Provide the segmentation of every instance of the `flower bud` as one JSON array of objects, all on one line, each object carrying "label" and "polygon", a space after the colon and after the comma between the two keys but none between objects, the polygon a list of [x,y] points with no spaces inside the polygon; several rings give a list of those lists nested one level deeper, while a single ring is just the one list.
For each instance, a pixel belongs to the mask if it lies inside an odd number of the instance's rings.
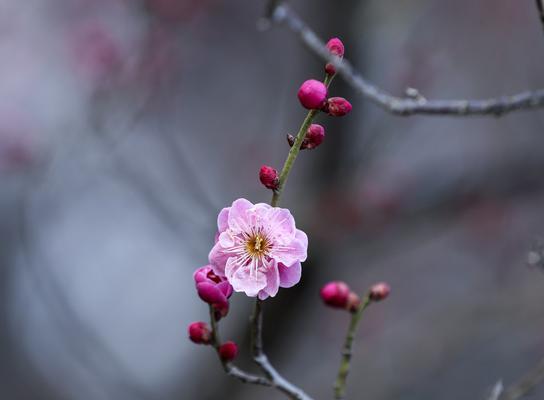
[{"label": "flower bud", "polygon": [[219,354],[222,360],[227,361],[231,361],[235,359],[237,355],[238,351],[238,349],[237,344],[232,341],[227,341],[219,347]]},{"label": "flower bud", "polygon": [[347,310],[351,312],[356,312],[358,309],[361,303],[360,297],[354,292],[350,292],[348,296],[348,298],[346,306]]},{"label": "flower bud", "polygon": [[350,292],[349,286],[345,282],[339,281],[328,282],[325,286],[323,286],[320,292],[320,296],[326,305],[336,308],[347,308],[348,300]]},{"label": "flower bud", "polygon": [[[344,46],[342,42],[339,38],[331,38],[326,45],[332,55],[333,54],[339,58],[343,58],[344,52]],[[331,63],[327,63],[325,66],[325,72],[330,76],[335,75],[336,71],[335,66]]]},{"label": "flower bud", "polygon": [[379,301],[383,300],[387,298],[390,292],[390,287],[387,283],[383,282],[380,282],[373,285],[370,290],[369,295],[370,300],[375,301]]},{"label": "flower bud", "polygon": [[266,188],[274,190],[278,189],[279,185],[279,179],[277,170],[269,166],[262,165],[259,172],[259,178],[261,182]]},{"label": "flower bud", "polygon": [[189,325],[188,330],[189,337],[192,342],[199,344],[210,344],[211,340],[211,333],[210,329],[206,323],[201,321],[199,322],[194,322]]},{"label": "flower bud", "polygon": [[332,38],[327,42],[326,46],[330,52],[332,54],[341,58],[344,56],[344,52],[345,50],[343,42],[339,39],[339,38],[336,37]]},{"label": "flower bud", "polygon": [[343,116],[347,114],[352,110],[352,106],[349,101],[344,98],[340,97],[332,97],[327,100],[327,102],[323,108],[323,110],[332,116],[338,117]]},{"label": "flower bud", "polygon": [[308,149],[313,149],[319,146],[323,142],[325,135],[325,131],[324,127],[318,124],[311,124],[307,132],[304,140],[302,144],[301,148]]},{"label": "flower bud", "polygon": [[300,87],[298,92],[298,96],[299,100],[303,107],[310,109],[321,109],[324,105],[326,101],[327,93],[327,87],[322,82],[312,79],[311,79],[304,82]]},{"label": "flower bud", "polygon": [[[319,146],[323,142],[325,135],[325,131],[324,127],[318,124],[311,124],[307,131],[307,132],[300,146],[300,150],[309,149],[313,149]],[[289,134],[288,133],[287,138],[290,147],[294,146],[295,137]]]}]

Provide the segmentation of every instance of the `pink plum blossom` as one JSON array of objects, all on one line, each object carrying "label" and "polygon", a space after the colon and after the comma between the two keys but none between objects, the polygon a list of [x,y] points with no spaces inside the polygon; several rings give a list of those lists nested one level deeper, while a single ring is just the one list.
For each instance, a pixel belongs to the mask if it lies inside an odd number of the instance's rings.
[{"label": "pink plum blossom", "polygon": [[238,199],[233,202],[231,207],[224,208],[219,214],[218,221],[219,239],[210,252],[209,259],[214,271],[217,275],[224,276],[237,292],[244,292],[251,297],[257,296],[262,300],[276,295],[280,287],[288,288],[293,286],[299,282],[301,275],[301,262],[306,261],[308,240],[306,234],[295,227],[295,221],[289,210],[268,205],[263,203],[253,204],[245,199]]}]

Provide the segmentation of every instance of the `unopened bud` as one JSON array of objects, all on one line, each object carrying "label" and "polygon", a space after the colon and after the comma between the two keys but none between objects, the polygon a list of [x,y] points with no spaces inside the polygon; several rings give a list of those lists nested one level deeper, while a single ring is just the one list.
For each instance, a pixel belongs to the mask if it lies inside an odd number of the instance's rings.
[{"label": "unopened bud", "polygon": [[[325,131],[324,127],[318,124],[311,124],[307,131],[307,132],[300,146],[300,150],[309,149],[313,149],[319,146],[323,142],[325,135]],[[296,139],[293,135],[287,134],[287,140],[291,148],[293,146]]]},{"label": "unopened bud", "polygon": [[231,361],[235,359],[237,355],[238,351],[238,348],[236,344],[232,341],[227,341],[219,347],[219,354],[221,358],[222,359],[226,361]]},{"label": "unopened bud", "polygon": [[370,290],[369,295],[370,300],[375,301],[379,301],[383,300],[387,298],[391,290],[389,285],[384,282],[380,282],[373,285]]},{"label": "unopened bud", "polygon": [[209,344],[211,340],[211,333],[210,329],[206,323],[201,321],[199,322],[194,322],[189,325],[188,330],[189,337],[192,342],[199,344]]},{"label": "unopened bud", "polygon": [[304,82],[300,87],[298,92],[298,96],[299,100],[303,107],[310,109],[321,109],[324,105],[326,101],[327,93],[327,88],[322,82],[312,79]]},{"label": "unopened bud", "polygon": [[350,292],[349,286],[345,282],[339,281],[334,281],[328,283],[321,288],[320,295],[325,304],[331,307],[338,308],[346,308]]},{"label": "unopened bud", "polygon": [[327,113],[332,116],[338,117],[343,116],[349,113],[352,109],[351,103],[344,98],[340,97],[333,97],[328,99],[323,109]]},{"label": "unopened bud", "polygon": [[[330,52],[332,54],[336,56],[340,59],[344,56],[344,46],[342,42],[339,38],[331,38],[326,45]],[[336,74],[336,70],[335,66],[331,63],[327,63],[325,66],[325,72],[331,76]]]},{"label": "unopened bud", "polygon": [[355,293],[354,292],[350,292],[348,296],[348,298],[346,307],[348,311],[352,312],[356,312],[358,309],[361,303],[360,297]]},{"label": "unopened bud", "polygon": [[343,43],[339,38],[335,37],[329,40],[326,45],[330,52],[332,54],[339,57],[343,57],[344,55],[345,48]]},{"label": "unopened bud", "polygon": [[259,177],[261,182],[266,188],[274,190],[278,189],[279,185],[279,181],[278,174],[277,170],[269,166],[262,165],[259,172]]}]

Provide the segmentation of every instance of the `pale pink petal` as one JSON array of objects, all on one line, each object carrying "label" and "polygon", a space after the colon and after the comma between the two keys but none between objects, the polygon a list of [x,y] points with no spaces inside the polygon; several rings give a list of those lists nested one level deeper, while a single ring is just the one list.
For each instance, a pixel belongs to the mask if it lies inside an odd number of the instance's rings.
[{"label": "pale pink petal", "polygon": [[278,264],[279,273],[280,287],[287,288],[291,287],[295,285],[300,281],[301,277],[301,264],[302,263],[298,262],[288,267],[282,264]]},{"label": "pale pink petal", "polygon": [[307,257],[307,248],[303,240],[296,239],[285,245],[279,245],[272,248],[270,255],[276,261],[285,265],[291,265],[299,261],[305,261]]},{"label": "pale pink petal", "polygon": [[234,238],[231,231],[229,230],[228,230],[221,233],[220,234],[218,238],[218,241],[223,248],[227,249],[234,246],[235,243]]},{"label": "pale pink petal", "polygon": [[295,238],[301,242],[306,249],[308,246],[308,238],[305,232],[302,231],[298,229],[296,231]]},{"label": "pale pink petal", "polygon": [[287,243],[294,239],[296,231],[294,219],[288,209],[276,208],[269,208],[266,218],[269,232],[275,239],[277,241],[282,244]]},{"label": "pale pink petal", "polygon": [[[276,263],[273,261],[266,265],[266,269],[264,273],[266,276],[266,285],[259,293],[259,297],[262,301],[269,296],[274,297],[277,293],[279,289],[280,281],[278,270]],[[266,294],[268,296],[263,296]]]},{"label": "pale pink petal", "polygon": [[211,266],[214,272],[215,273],[220,276],[225,276],[225,265],[228,259],[231,255],[223,248],[219,242],[217,242],[212,249],[209,254],[208,258]]},{"label": "pale pink petal", "polygon": [[237,233],[242,232],[248,232],[252,229],[249,223],[248,211],[253,207],[252,203],[245,199],[238,199],[233,202],[228,215],[228,225],[230,229]]},{"label": "pale pink petal", "polygon": [[218,216],[217,222],[219,234],[220,233],[224,231],[228,228],[228,217],[230,209],[230,207],[226,207],[221,210]]},{"label": "pale pink petal", "polygon": [[247,296],[253,297],[257,295],[261,289],[263,289],[266,285],[266,275],[259,269],[256,271],[252,269],[253,262],[248,265],[240,266],[237,262],[237,257],[232,257],[227,260],[225,270],[225,274],[229,282],[233,287],[234,291],[241,292],[245,292]]}]

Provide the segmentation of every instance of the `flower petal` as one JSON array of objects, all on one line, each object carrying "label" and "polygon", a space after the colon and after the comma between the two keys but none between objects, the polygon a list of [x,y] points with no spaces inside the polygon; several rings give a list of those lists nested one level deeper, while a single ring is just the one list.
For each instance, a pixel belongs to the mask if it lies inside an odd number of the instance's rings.
[{"label": "flower petal", "polygon": [[279,276],[280,284],[279,282],[280,287],[289,288],[295,285],[300,281],[301,277],[301,264],[302,263],[298,262],[288,267],[282,264],[278,264]]},{"label": "flower petal", "polygon": [[240,198],[233,202],[228,215],[228,226],[233,232],[237,233],[244,232],[248,232],[251,230],[251,226],[249,224],[248,210],[250,210],[254,205],[246,199]]},{"label": "flower petal", "polygon": [[259,293],[259,297],[262,301],[269,296],[273,297],[278,293],[280,283],[280,279],[277,265],[273,260],[269,263],[265,263],[266,271],[264,272],[266,276],[266,285]]},{"label": "flower petal", "polygon": [[218,216],[217,222],[218,228],[219,233],[220,233],[224,231],[228,228],[228,217],[230,209],[230,207],[224,207],[220,212]]},{"label": "flower petal", "polygon": [[225,274],[234,291],[241,292],[245,292],[247,296],[253,297],[257,295],[259,291],[266,286],[266,275],[262,272],[261,268],[256,268],[255,264],[257,261],[253,260],[247,265],[240,265],[237,261],[237,257],[230,257],[227,261],[225,269]]},{"label": "flower petal", "polygon": [[221,276],[225,276],[225,265],[228,259],[231,255],[221,246],[220,242],[217,242],[212,249],[209,254],[208,258],[211,266],[213,270],[217,275]]},{"label": "flower petal", "polygon": [[198,296],[205,302],[211,304],[217,304],[224,305],[227,301],[225,294],[215,285],[208,282],[201,282],[196,285]]},{"label": "flower petal", "polygon": [[297,262],[301,262],[306,260],[307,256],[307,244],[302,237],[303,240],[295,239],[289,243],[284,245],[278,245],[273,247],[271,251],[270,256],[276,261],[285,265],[292,265]]},{"label": "flower petal", "polygon": [[274,241],[283,244],[288,243],[294,239],[296,231],[294,218],[288,209],[278,208],[270,208],[267,213],[266,218],[267,230],[269,235],[274,238]]}]

